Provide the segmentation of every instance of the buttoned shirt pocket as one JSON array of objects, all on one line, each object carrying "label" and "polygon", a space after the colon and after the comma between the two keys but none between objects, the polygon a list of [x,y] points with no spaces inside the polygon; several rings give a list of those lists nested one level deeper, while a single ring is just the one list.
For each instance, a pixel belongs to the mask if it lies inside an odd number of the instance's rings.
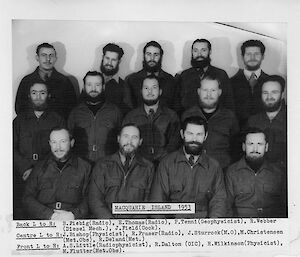
[{"label": "buttoned shirt pocket", "polygon": [[[131,201],[135,202],[140,201],[144,201],[146,189],[147,189],[147,184],[142,181],[136,181],[129,186],[131,188],[128,190],[128,197]],[[129,191],[130,190],[130,193]]]},{"label": "buttoned shirt pocket", "polygon": [[278,183],[264,183],[263,188],[264,193],[274,195],[274,196],[277,195],[279,196],[280,194],[280,189]]},{"label": "buttoned shirt pocket", "polygon": [[81,188],[80,184],[72,182],[71,182],[67,185],[66,190],[66,195],[63,197],[65,198],[67,202],[71,203],[76,202],[82,197]]},{"label": "buttoned shirt pocket", "polygon": [[182,196],[183,186],[180,184],[174,184],[170,186],[170,200],[173,202],[181,202],[182,200]]},{"label": "buttoned shirt pocket", "polygon": [[54,191],[54,187],[52,182],[50,181],[44,181],[46,182],[42,182],[39,187],[39,191],[38,200],[43,203],[48,203],[48,199],[50,199],[53,195]]},{"label": "buttoned shirt pocket", "polygon": [[242,203],[248,202],[246,200],[251,198],[252,197],[254,193],[254,189],[253,186],[252,186],[245,181],[242,181],[242,183],[238,183],[235,187],[234,189],[235,193],[234,194],[236,199],[236,203],[237,203],[240,201]]},{"label": "buttoned shirt pocket", "polygon": [[196,200],[197,210],[200,211],[206,211],[208,208],[208,204],[212,197],[212,192],[211,188],[207,187],[207,185],[203,184],[202,185],[200,184],[198,188],[198,193],[197,191]]}]

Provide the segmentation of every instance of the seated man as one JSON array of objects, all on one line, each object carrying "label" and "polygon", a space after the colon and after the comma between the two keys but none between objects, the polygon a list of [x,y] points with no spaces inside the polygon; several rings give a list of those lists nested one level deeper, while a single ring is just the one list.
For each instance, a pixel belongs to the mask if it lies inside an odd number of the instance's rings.
[{"label": "seated man", "polygon": [[216,159],[224,170],[230,165],[239,153],[235,150],[238,143],[238,138],[239,126],[236,118],[232,111],[223,107],[218,103],[223,92],[220,87],[220,81],[215,76],[207,76],[202,79],[197,90],[199,100],[199,104],[192,107],[183,113],[182,120],[191,116],[199,116],[207,121],[208,125],[208,136],[206,142],[205,140],[204,148],[209,156]]},{"label": "seated man", "polygon": [[147,202],[148,200],[154,171],[153,166],[149,161],[136,154],[138,148],[142,143],[139,129],[133,124],[124,124],[118,136],[119,151],[112,155],[99,160],[94,167],[89,189],[89,205],[93,218],[101,219],[116,218],[135,218],[143,216],[125,215],[112,215],[112,203],[139,202]]},{"label": "seated man", "polygon": [[74,140],[68,130],[63,127],[58,127],[51,130],[49,142],[52,154],[49,158],[37,164],[33,170],[26,186],[23,201],[27,210],[30,215],[29,219],[60,220],[69,220],[86,218],[88,213],[87,195],[87,189],[91,167],[87,162],[72,154],[71,149],[74,143]]},{"label": "seated man", "polygon": [[205,120],[198,116],[190,117],[184,120],[180,133],[184,143],[183,147],[176,151],[166,156],[160,163],[152,186],[150,198],[151,202],[181,202],[196,203],[196,209],[195,214],[181,214],[175,215],[175,218],[212,218],[225,217],[226,213],[226,192],[224,182],[222,169],[217,161],[209,157],[203,150],[203,144],[207,137],[207,124]]},{"label": "seated man", "polygon": [[148,75],[142,82],[142,87],[141,92],[143,103],[141,106],[129,112],[123,121],[123,124],[130,123],[134,123],[141,129],[141,136],[143,139],[143,143],[139,149],[142,156],[156,164],[160,161],[160,159],[168,153],[176,150],[179,146],[180,136],[179,132],[180,128],[179,118],[175,112],[167,107],[163,106],[160,101],[162,93],[159,82],[157,77],[153,75]]},{"label": "seated man", "polygon": [[113,153],[117,148],[116,136],[117,130],[121,124],[121,113],[117,106],[106,101],[103,89],[104,79],[101,73],[94,71],[88,71],[83,80],[84,82],[84,87],[80,97],[81,103],[71,111],[68,121],[68,126],[74,136],[75,140],[74,152],[79,156],[93,163],[100,158]]},{"label": "seated man", "polygon": [[242,147],[245,154],[243,158],[229,167],[226,176],[226,184],[228,192],[228,198],[229,216],[236,217],[261,217],[274,218],[287,217],[286,195],[286,182],[284,172],[275,165],[270,163],[265,159],[265,155],[268,150],[268,140],[265,133],[261,129],[253,128],[248,128],[245,134],[244,142]]},{"label": "seated man", "polygon": [[57,59],[56,52],[54,46],[47,43],[39,44],[36,50],[36,60],[38,61],[39,65],[34,72],[24,77],[20,83],[17,93],[16,97],[15,106],[15,110],[17,114],[18,114],[24,111],[29,107],[28,105],[27,96],[28,88],[32,85],[32,81],[41,80],[47,82],[49,91],[51,94],[51,98],[49,103],[50,109],[56,112],[66,119],[68,116],[72,108],[75,107],[77,100],[75,91],[73,86],[69,79],[65,76],[57,71],[54,67]]},{"label": "seated man", "polygon": [[47,85],[41,80],[31,81],[27,95],[28,96],[27,101],[29,102],[27,111],[17,115],[13,122],[13,161],[14,183],[14,219],[22,219],[24,216],[24,212],[22,206],[22,201],[21,201],[24,191],[25,182],[31,173],[32,169],[39,160],[44,160],[50,152],[50,148],[48,142],[51,129],[57,126],[61,126],[65,124],[64,119],[54,112],[49,110],[48,104],[48,100],[50,96]]}]

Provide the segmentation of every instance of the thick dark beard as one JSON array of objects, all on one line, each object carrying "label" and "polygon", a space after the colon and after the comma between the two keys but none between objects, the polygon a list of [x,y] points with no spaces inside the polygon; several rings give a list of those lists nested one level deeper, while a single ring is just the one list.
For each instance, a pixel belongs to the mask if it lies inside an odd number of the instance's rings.
[{"label": "thick dark beard", "polygon": [[145,59],[143,61],[143,69],[147,72],[152,73],[159,72],[161,69],[162,62],[162,58],[161,58],[158,63],[154,66],[153,67],[149,66]]},{"label": "thick dark beard", "polygon": [[192,56],[191,62],[191,66],[194,68],[202,68],[202,69],[210,65],[211,60],[209,56],[208,57],[202,60],[199,60],[199,61],[195,59]]},{"label": "thick dark beard", "polygon": [[125,158],[129,158],[127,157],[131,158],[136,154],[137,150],[137,148],[135,148],[130,152],[126,152],[122,146],[119,146],[119,150],[121,154],[125,156]]},{"label": "thick dark beard", "polygon": [[103,64],[103,59],[100,66],[100,70],[104,75],[108,76],[112,76],[118,73],[119,69],[119,62],[116,67],[110,70],[107,70]]},{"label": "thick dark beard", "polygon": [[260,63],[254,66],[247,66],[249,65],[245,64],[247,70],[251,71],[255,71],[259,69],[261,65]]},{"label": "thick dark beard", "polygon": [[44,103],[40,105],[35,105],[31,100],[31,107],[32,107],[34,111],[45,111],[48,107],[48,106],[47,102],[44,102]]},{"label": "thick dark beard", "polygon": [[143,103],[148,106],[152,106],[156,104],[159,100],[159,97],[158,97],[155,99],[150,100],[144,99],[143,98]]},{"label": "thick dark beard", "polygon": [[83,90],[80,96],[80,100],[87,103],[91,103],[95,104],[98,103],[102,103],[106,100],[105,99],[104,91],[102,91],[99,95],[95,97],[91,97],[91,96],[87,94],[85,90]]},{"label": "thick dark beard", "polygon": [[269,106],[264,103],[266,102],[263,102],[263,106],[265,111],[268,112],[274,112],[279,110],[282,104],[282,100],[278,100],[280,101],[274,103],[273,105]]},{"label": "thick dark beard", "polygon": [[[187,142],[185,140],[184,145],[185,152],[188,154],[195,155],[201,155],[203,150],[203,144],[198,142],[193,141]],[[195,144],[198,146],[194,147],[191,147],[190,144]]]},{"label": "thick dark beard", "polygon": [[263,164],[265,160],[265,156],[261,157],[254,157],[246,156],[245,158],[246,162],[249,166],[249,167],[255,171],[258,171]]}]

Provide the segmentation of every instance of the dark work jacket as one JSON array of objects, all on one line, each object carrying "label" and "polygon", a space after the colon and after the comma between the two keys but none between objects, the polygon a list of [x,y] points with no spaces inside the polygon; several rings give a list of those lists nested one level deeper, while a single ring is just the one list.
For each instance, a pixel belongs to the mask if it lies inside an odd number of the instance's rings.
[{"label": "dark work jacket", "polygon": [[[222,90],[222,94],[220,97],[220,105],[233,111],[235,110],[235,106],[233,97],[232,90],[229,79],[227,73],[223,70],[213,66],[209,64],[207,71],[203,74],[201,78],[195,68],[190,68],[175,76],[176,81],[177,95],[177,99],[181,100],[181,111],[186,110],[191,107],[198,104],[199,100],[199,97],[197,92],[197,88],[199,88],[201,79],[207,75],[215,76],[219,79],[221,83],[220,87]],[[176,104],[177,107],[180,104]]]},{"label": "dark work jacket", "polygon": [[[142,83],[143,79],[147,76],[147,72],[143,69],[138,72],[134,73],[133,73],[127,76],[125,80],[126,87],[128,87],[130,91],[130,98],[131,106],[132,108],[136,108],[142,104],[143,102],[141,93]],[[158,77],[160,88],[161,90],[162,88],[162,94],[160,98],[160,103],[172,109],[174,108],[175,92],[175,82],[174,77],[170,74],[162,70],[160,70]]]},{"label": "dark work jacket", "polygon": [[79,157],[71,156],[61,171],[57,167],[57,165],[53,157],[38,163],[33,170],[29,178],[25,188],[25,192],[23,200],[24,205],[30,215],[30,219],[42,219],[46,220],[51,218],[57,202],[60,202],[63,210],[70,211],[74,214],[75,219],[79,219],[86,218],[88,213],[87,192],[87,187],[89,182],[89,178],[91,170],[90,164]]},{"label": "dark work jacket", "polygon": [[285,168],[287,165],[287,112],[285,104],[283,104],[278,114],[271,120],[267,116],[266,112],[262,112],[257,114],[250,117],[248,121],[248,126],[260,128],[266,132],[268,136],[268,151],[266,154],[267,159],[271,162],[280,162]]},{"label": "dark work jacket", "polygon": [[117,82],[115,79],[111,79],[105,83],[105,92],[104,90],[105,96],[105,100],[114,104],[119,108],[123,115],[130,111],[129,104],[129,94],[130,94],[129,90],[125,86],[124,79],[123,81],[120,77]]},{"label": "dark work jacket", "polygon": [[254,87],[253,93],[251,92],[251,88],[247,79],[244,74],[244,69],[240,69],[230,80],[232,87],[236,110],[237,117],[240,123],[240,127],[244,127],[249,117],[263,110],[261,99],[261,91],[262,85],[264,81],[269,75],[268,75],[262,71],[260,76],[258,79],[257,83]]},{"label": "dark work jacket", "polygon": [[133,110],[127,114],[123,121],[123,124],[130,123],[134,123],[140,128],[143,141],[142,145],[139,147],[139,151],[142,156],[151,161],[158,161],[164,156],[168,153],[174,151],[179,148],[180,136],[180,132],[179,134],[180,126],[179,119],[176,113],[172,110],[159,104],[158,108],[152,120],[146,112],[143,105]]},{"label": "dark work jacket", "polygon": [[105,102],[101,108],[98,111],[95,116],[85,103],[81,103],[71,111],[68,121],[68,127],[73,133],[75,139],[74,152],[79,156],[87,159],[93,162],[100,158],[113,153],[117,148],[117,131],[121,123],[121,118],[122,116],[118,107],[111,103]]},{"label": "dark work jacket", "polygon": [[13,131],[14,153],[13,157],[14,163],[14,173],[19,176],[22,176],[27,169],[32,168],[37,161],[45,159],[50,152],[50,147],[48,142],[51,129],[55,127],[65,125],[65,121],[62,117],[55,113],[46,111],[38,118],[35,115],[33,110],[26,111],[28,112],[17,115],[13,122]]},{"label": "dark work jacket", "polygon": [[[216,112],[212,115],[208,121],[208,136],[204,144],[204,148],[207,154],[212,157],[216,159],[220,164],[222,168],[228,167],[236,157],[239,151],[238,146],[238,139],[239,127],[238,122],[233,112],[227,109],[219,107]],[[206,120],[206,119],[200,107],[197,105],[184,112],[182,116],[182,121],[188,117],[195,116],[199,116]]]},{"label": "dark work jacket", "polygon": [[172,202],[176,203],[180,202],[189,203],[195,203],[196,207],[195,214],[180,214],[174,216],[177,218],[212,218],[225,217],[226,213],[226,193],[222,169],[216,161],[204,153],[199,157],[195,164],[191,167],[182,149],[180,149],[168,155],[160,162],[152,187],[150,201],[153,202]]},{"label": "dark work jacket", "polygon": [[89,206],[93,217],[98,219],[119,218],[133,218],[144,217],[146,216],[132,215],[113,215],[111,210],[112,206],[112,203],[148,202],[154,171],[152,163],[141,157],[137,156],[134,157],[131,163],[127,174],[126,175],[120,158],[119,152],[99,160],[94,167],[89,189]]},{"label": "dark work jacket", "polygon": [[[76,106],[77,100],[75,91],[73,86],[69,79],[65,76],[54,69],[50,77],[46,82],[49,87],[49,89],[51,96],[49,102],[49,108],[59,114],[66,119],[68,116],[72,108]],[[26,76],[22,79],[18,88],[15,104],[15,110],[17,114],[27,110],[29,108],[28,104],[29,104],[28,98],[30,86],[34,81],[40,81],[41,79],[38,71],[39,67],[38,66],[34,72]]]},{"label": "dark work jacket", "polygon": [[287,217],[286,211],[286,181],[284,172],[275,165],[266,161],[256,174],[248,165],[243,157],[242,159],[229,167],[226,176],[226,186],[228,191],[229,215],[235,217],[264,217],[273,218]]}]

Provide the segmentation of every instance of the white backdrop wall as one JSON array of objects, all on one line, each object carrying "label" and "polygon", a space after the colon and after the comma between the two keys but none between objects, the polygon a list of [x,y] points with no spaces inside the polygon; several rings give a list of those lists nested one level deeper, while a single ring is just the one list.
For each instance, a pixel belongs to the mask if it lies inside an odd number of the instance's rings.
[{"label": "white backdrop wall", "polygon": [[[241,58],[240,47],[245,40],[252,39],[260,39],[266,46],[265,58],[262,65],[262,69],[269,74],[279,74],[286,78],[287,70],[286,45],[285,40],[277,39],[216,23],[186,22],[154,22],[80,21],[40,20],[13,20],[12,24],[13,88],[13,103],[18,86],[23,76],[33,71],[38,64],[35,59],[35,51],[38,44],[45,42],[55,45],[58,57],[56,65],[57,70],[69,76],[75,87],[82,88],[82,78],[88,70],[99,70],[103,46],[110,42],[116,43],[122,47],[125,53],[121,61],[119,75],[124,78],[130,73],[142,69],[142,50],[146,42],[153,40],[158,41],[164,49],[163,64],[163,69],[174,75],[178,72],[190,67],[191,45],[196,38],[207,38],[212,44],[212,64],[225,70],[230,77],[243,65]],[[258,28],[265,25],[264,23],[257,23]],[[278,23],[278,27],[282,29],[282,24]],[[276,28],[276,22],[271,27]]]}]

